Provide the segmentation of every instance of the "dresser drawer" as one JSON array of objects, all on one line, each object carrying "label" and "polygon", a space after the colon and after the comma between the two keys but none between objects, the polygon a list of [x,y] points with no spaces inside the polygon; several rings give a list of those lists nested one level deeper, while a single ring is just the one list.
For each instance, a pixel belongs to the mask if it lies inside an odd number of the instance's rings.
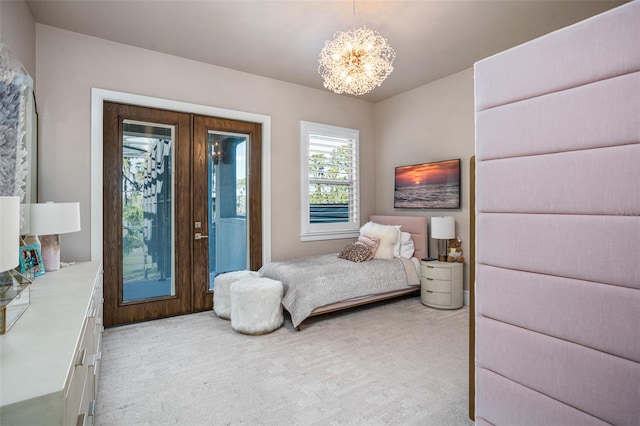
[{"label": "dresser drawer", "polygon": [[436,280],[423,277],[421,281],[422,288],[434,292],[451,293],[452,289],[452,282],[450,281]]},{"label": "dresser drawer", "polygon": [[68,384],[65,389],[64,425],[68,425],[75,424],[83,396],[85,392],[85,386],[89,372],[88,364],[91,362],[92,353],[90,352],[91,348],[87,347],[87,343],[91,343],[93,337],[90,328],[86,328],[81,341],[75,353],[74,364],[71,368]]},{"label": "dresser drawer", "polygon": [[445,293],[433,292],[423,288],[421,291],[421,298],[424,303],[428,305],[435,305],[440,306],[447,307],[451,306],[451,293]]},{"label": "dresser drawer", "polygon": [[422,264],[421,268],[422,276],[428,278],[435,280],[451,280],[452,273],[451,268],[445,267],[438,267]]}]

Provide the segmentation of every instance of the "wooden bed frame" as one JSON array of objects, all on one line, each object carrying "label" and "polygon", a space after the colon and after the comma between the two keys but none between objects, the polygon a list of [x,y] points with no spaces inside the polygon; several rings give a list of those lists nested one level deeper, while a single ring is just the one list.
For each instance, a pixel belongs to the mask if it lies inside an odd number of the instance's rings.
[{"label": "wooden bed frame", "polygon": [[[410,233],[414,242],[415,250],[414,257],[421,259],[428,257],[427,217],[405,216],[389,216],[375,215],[370,217],[370,221],[386,225],[401,225],[401,231]],[[338,311],[394,298],[420,293],[420,285],[416,287],[375,294],[328,304],[317,308],[312,311],[307,318],[313,317]],[[295,329],[299,331],[306,319]]]}]

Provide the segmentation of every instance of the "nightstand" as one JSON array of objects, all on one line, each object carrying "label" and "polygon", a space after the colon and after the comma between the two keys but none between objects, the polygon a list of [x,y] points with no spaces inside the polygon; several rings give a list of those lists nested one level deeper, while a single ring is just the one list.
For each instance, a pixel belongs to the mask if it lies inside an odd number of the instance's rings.
[{"label": "nightstand", "polygon": [[421,260],[421,302],[427,306],[444,309],[456,309],[463,307],[463,263],[452,262],[427,261]]}]

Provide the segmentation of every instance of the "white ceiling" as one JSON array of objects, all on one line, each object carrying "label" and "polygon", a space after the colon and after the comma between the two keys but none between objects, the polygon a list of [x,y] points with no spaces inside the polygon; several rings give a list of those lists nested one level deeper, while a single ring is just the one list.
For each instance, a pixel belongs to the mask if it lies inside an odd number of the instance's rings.
[{"label": "white ceiling", "polygon": [[[217,0],[27,0],[36,22],[122,43],[323,90],[322,80],[317,71],[319,52],[337,30],[346,31],[353,28],[353,0],[300,0],[296,1],[252,0],[221,1]],[[473,66],[473,62],[620,5],[626,1],[596,1],[536,0],[488,1],[480,0],[416,1],[394,0],[384,1],[356,0],[355,27],[366,25],[386,38],[397,54],[393,72],[381,86],[361,98],[374,103]]]}]

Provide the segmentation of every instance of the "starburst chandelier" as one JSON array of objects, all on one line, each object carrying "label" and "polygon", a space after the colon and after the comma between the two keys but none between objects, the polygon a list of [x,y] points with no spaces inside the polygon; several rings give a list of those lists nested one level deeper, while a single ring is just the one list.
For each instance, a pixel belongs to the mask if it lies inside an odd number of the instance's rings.
[{"label": "starburst chandelier", "polygon": [[326,41],[324,47],[320,53],[318,71],[324,80],[324,86],[338,94],[345,93],[357,96],[368,93],[383,82],[393,70],[393,62],[396,55],[394,50],[388,45],[386,40],[377,32],[369,29],[365,26],[355,30],[355,0],[353,4],[354,25],[352,30],[345,32],[337,31],[333,40]]}]

